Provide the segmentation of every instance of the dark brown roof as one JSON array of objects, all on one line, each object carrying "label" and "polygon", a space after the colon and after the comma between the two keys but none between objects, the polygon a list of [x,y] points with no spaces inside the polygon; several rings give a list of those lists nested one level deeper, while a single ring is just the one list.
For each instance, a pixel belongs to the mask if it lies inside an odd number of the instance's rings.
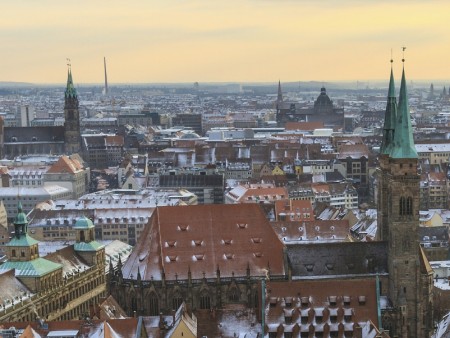
[{"label": "dark brown roof", "polygon": [[290,245],[286,247],[287,256],[292,270],[292,276],[303,278],[311,276],[320,276],[325,279],[327,276],[346,275],[385,274],[388,272],[387,247],[387,242],[343,242],[341,243],[299,244]]},{"label": "dark brown roof", "polygon": [[124,278],[136,279],[138,270],[143,280],[161,280],[163,270],[167,280],[188,279],[188,270],[192,271],[192,279],[215,278],[217,269],[220,269],[221,277],[246,276],[248,266],[252,276],[260,276],[265,275],[265,270],[269,265],[271,275],[284,275],[283,254],[283,246],[259,206],[255,204],[240,204],[238,205],[206,205],[159,207],[144,230],[138,242],[122,270]]}]

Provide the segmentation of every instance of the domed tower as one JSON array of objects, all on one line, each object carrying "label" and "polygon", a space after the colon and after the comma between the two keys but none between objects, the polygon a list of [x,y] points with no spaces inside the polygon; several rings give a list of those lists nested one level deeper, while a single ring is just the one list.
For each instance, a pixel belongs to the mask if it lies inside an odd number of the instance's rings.
[{"label": "domed tower", "polygon": [[95,240],[95,227],[92,221],[84,216],[78,219],[73,228],[76,232],[76,242],[74,246],[75,251],[89,263],[95,265],[104,266],[105,262],[105,247],[101,244]]},{"label": "domed tower", "polygon": [[30,261],[39,258],[38,245],[39,242],[31,237],[27,234],[28,224],[28,220],[26,215],[23,211],[22,206],[20,201],[18,204],[18,212],[14,220],[14,227],[15,229],[14,236],[9,243],[6,244],[8,260],[12,262],[21,262]]},{"label": "domed tower", "polygon": [[80,127],[79,104],[77,93],[73,83],[71,69],[69,64],[68,76],[65,94],[64,116],[65,118],[64,128],[65,146],[65,152],[68,154],[77,153],[81,151],[81,136]]},{"label": "domed tower", "polygon": [[319,95],[314,103],[314,114],[332,114],[333,112],[333,103],[331,99],[329,97],[326,92],[326,88],[322,87]]}]

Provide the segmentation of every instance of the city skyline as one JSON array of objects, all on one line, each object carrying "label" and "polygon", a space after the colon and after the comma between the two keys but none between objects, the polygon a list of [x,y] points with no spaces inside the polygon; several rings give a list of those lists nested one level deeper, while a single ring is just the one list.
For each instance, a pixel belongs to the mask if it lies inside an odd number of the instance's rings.
[{"label": "city skyline", "polygon": [[197,1],[135,1],[124,6],[119,2],[82,2],[70,3],[45,0],[38,3],[27,1],[5,3],[0,22],[3,52],[0,56],[1,72],[0,81],[10,81],[40,83],[63,83],[65,79],[66,58],[71,58],[74,71],[74,81],[78,84],[103,82],[103,57],[106,56],[108,67],[108,82],[114,83],[251,82],[336,81],[362,81],[383,79],[388,71],[392,48],[396,78],[400,76],[402,55],[401,46],[407,46],[406,57],[409,79],[416,81],[431,79],[445,81],[450,78],[445,62],[450,52],[450,38],[446,31],[446,14],[450,9],[450,4],[440,0],[425,3],[418,1],[330,1],[291,1],[257,0],[217,2]]}]

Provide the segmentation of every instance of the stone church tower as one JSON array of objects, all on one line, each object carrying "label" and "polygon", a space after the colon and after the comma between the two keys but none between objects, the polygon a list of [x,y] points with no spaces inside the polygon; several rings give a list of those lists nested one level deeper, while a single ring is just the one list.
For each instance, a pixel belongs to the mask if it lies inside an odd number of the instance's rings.
[{"label": "stone church tower", "polygon": [[420,176],[417,171],[418,163],[418,158],[413,139],[404,68],[403,68],[398,105],[396,101],[392,67],[391,72],[387,105],[386,109],[382,144],[378,172],[378,236],[380,240],[389,242],[388,262],[389,276],[388,295],[390,303],[383,319],[383,325],[385,329],[389,329],[391,337],[429,337],[432,329],[432,272],[428,262],[419,244],[418,232],[419,222],[419,190]]},{"label": "stone church tower", "polygon": [[64,112],[65,122],[64,126],[65,148],[65,153],[70,154],[77,153],[81,151],[81,136],[80,127],[79,104],[77,93],[73,83],[71,69],[69,65],[67,84],[65,92],[65,101]]}]

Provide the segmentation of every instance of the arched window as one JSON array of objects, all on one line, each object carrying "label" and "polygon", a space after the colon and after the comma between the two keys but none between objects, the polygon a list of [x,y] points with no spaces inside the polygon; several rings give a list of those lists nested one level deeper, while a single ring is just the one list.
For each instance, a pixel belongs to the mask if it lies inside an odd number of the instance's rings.
[{"label": "arched window", "polygon": [[413,202],[412,197],[407,197],[406,202],[406,214],[408,215],[412,215],[413,213]]},{"label": "arched window", "polygon": [[12,257],[16,257],[16,251],[14,248],[12,251]]},{"label": "arched window", "polygon": [[406,201],[405,197],[401,197],[400,199],[399,210],[399,214],[403,216],[404,215],[406,214]]},{"label": "arched window", "polygon": [[228,298],[230,302],[238,302],[240,298],[239,291],[237,287],[233,287],[229,292],[228,294]]},{"label": "arched window", "polygon": [[80,233],[80,242],[84,242],[85,240],[85,234],[83,230],[81,230]]},{"label": "arched window", "polygon": [[131,310],[134,311],[132,312],[137,311],[137,300],[134,294],[131,297]]},{"label": "arched window", "polygon": [[211,305],[210,297],[208,293],[207,292],[203,292],[200,298],[200,309],[210,309]]},{"label": "arched window", "polygon": [[151,316],[155,316],[159,315],[159,302],[158,297],[155,292],[151,292],[149,296],[149,315]]},{"label": "arched window", "polygon": [[180,307],[183,302],[183,298],[179,294],[175,294],[172,300],[172,306],[173,310],[177,311]]}]

